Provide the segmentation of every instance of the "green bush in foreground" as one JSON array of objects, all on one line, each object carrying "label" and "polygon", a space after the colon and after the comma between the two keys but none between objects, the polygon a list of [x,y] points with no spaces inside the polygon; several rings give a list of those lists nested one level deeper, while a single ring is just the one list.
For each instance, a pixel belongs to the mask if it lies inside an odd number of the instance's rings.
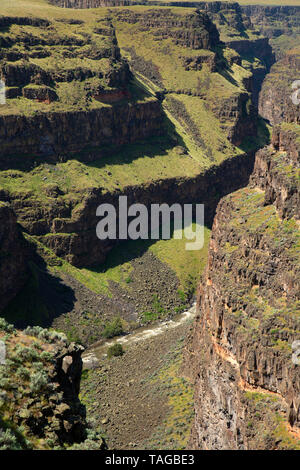
[{"label": "green bush in foreground", "polygon": [[106,338],[111,338],[115,336],[121,335],[124,331],[121,319],[120,317],[116,317],[105,325],[105,327],[102,333],[102,336]]},{"label": "green bush in foreground", "polygon": [[110,358],[114,356],[121,356],[124,354],[124,350],[121,344],[117,343],[108,348],[107,353],[107,357]]}]

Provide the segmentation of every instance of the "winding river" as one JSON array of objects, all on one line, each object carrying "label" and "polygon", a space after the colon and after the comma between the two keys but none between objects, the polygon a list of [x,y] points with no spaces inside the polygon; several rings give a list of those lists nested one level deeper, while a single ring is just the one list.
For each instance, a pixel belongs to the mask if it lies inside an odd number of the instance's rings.
[{"label": "winding river", "polygon": [[117,343],[127,346],[137,343],[162,334],[171,329],[175,329],[184,323],[194,318],[196,314],[196,303],[193,303],[190,309],[178,315],[171,320],[166,321],[155,326],[151,325],[139,328],[133,332],[123,336],[115,337],[105,342],[97,342],[92,345],[84,352],[82,357],[83,363],[83,369],[89,369],[99,367],[99,360],[106,356],[107,348]]}]

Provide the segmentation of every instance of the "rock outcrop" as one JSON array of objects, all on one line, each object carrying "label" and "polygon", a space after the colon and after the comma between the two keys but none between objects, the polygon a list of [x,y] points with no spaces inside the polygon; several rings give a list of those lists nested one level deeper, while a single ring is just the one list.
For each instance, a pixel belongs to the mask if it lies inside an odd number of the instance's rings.
[{"label": "rock outcrop", "polygon": [[6,203],[0,202],[0,312],[18,292],[23,286],[27,279],[28,275],[27,263],[28,259],[28,249],[25,241],[22,235],[20,228],[17,223],[17,218],[10,206]]},{"label": "rock outcrop", "polygon": [[290,50],[280,61],[274,64],[271,69],[263,84],[259,100],[259,113],[273,125],[279,124],[282,122],[293,122],[300,123],[299,91],[300,86],[298,82],[298,78],[300,66],[300,47]]},{"label": "rock outcrop", "polygon": [[300,6],[284,5],[279,6],[249,5],[244,5],[240,7],[243,13],[249,17],[252,24],[255,28],[259,30],[261,34],[269,38],[277,37],[284,34],[288,35],[292,35],[295,29],[299,34],[300,20]]},{"label": "rock outcrop", "polygon": [[89,111],[61,112],[43,113],[29,117],[13,115],[7,116],[0,116],[0,166],[3,169],[28,166],[41,157],[43,161],[57,162],[67,160],[77,154],[83,161],[92,161],[101,155],[101,147],[110,146],[116,146],[137,141],[152,136],[161,135],[163,116],[159,101],[154,98],[145,102],[134,105],[128,103]]}]

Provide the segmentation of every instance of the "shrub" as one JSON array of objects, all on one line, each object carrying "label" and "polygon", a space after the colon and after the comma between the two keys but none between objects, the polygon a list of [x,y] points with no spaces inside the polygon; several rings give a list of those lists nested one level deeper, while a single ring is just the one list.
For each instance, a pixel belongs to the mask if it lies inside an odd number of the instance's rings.
[{"label": "shrub", "polygon": [[33,326],[31,327],[27,327],[24,331],[25,335],[33,336],[40,339],[50,343],[54,343],[57,341],[67,342],[66,334],[55,331],[53,331],[46,329],[41,328],[43,327],[37,326]]},{"label": "shrub", "polygon": [[102,333],[102,336],[106,338],[111,338],[115,336],[121,335],[124,331],[121,319],[120,317],[116,317],[116,318],[106,324],[104,329]]},{"label": "shrub", "polygon": [[0,318],[0,330],[2,330],[8,333],[11,333],[15,331],[13,325],[9,324],[4,318]]},{"label": "shrub", "polygon": [[124,354],[124,350],[121,344],[117,343],[108,348],[107,353],[107,357],[110,358],[114,356],[121,356]]},{"label": "shrub", "polygon": [[42,351],[40,355],[40,359],[41,359],[45,361],[50,361],[53,357],[51,353],[47,351]]},{"label": "shrub", "polygon": [[0,450],[20,450],[21,448],[20,444],[18,442],[16,437],[10,429],[5,429],[7,430],[0,429]]},{"label": "shrub", "polygon": [[30,347],[22,346],[21,344],[17,344],[14,351],[14,355],[11,359],[15,362],[31,361],[38,360],[39,358],[39,354],[34,348]]},{"label": "shrub", "polygon": [[30,370],[23,366],[20,366],[16,372],[16,374],[20,379],[24,380],[28,380],[30,377]]},{"label": "shrub", "polygon": [[44,371],[40,371],[35,373],[31,376],[31,380],[30,387],[31,392],[37,393],[38,392],[47,385],[48,381],[48,378],[45,372]]}]

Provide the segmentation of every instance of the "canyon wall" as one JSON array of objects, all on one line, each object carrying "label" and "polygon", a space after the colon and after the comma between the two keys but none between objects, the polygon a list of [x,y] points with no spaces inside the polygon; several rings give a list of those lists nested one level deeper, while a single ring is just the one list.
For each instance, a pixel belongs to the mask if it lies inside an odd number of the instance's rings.
[{"label": "canyon wall", "polygon": [[[1,70],[11,86],[33,83],[49,74],[58,95],[62,80],[68,88],[88,81],[86,73],[106,77],[102,85],[102,98],[105,91],[117,93],[127,87],[129,92],[139,94],[137,98],[126,97],[119,102],[97,108],[56,110],[60,100],[49,105],[55,107],[43,112],[35,101],[36,112],[29,115],[6,113],[0,116],[0,166],[2,170],[17,168],[4,175],[3,184],[8,180],[25,182],[28,174],[22,175],[18,170],[37,166],[47,163],[61,163],[73,158],[86,162],[96,161],[95,166],[101,167],[101,157],[106,156],[103,166],[109,163],[107,156],[116,152],[116,147],[167,134],[169,138],[165,151],[177,147],[182,138],[175,132],[171,135],[163,108],[164,94],[160,99],[144,94],[140,100],[141,89],[132,89],[128,67],[115,51],[119,50],[115,37],[115,29],[135,25],[138,34],[149,31],[154,49],[162,41],[166,41],[167,56],[169,55],[167,42],[171,39],[174,49],[174,59],[180,63],[180,69],[174,68],[189,79],[182,53],[192,54],[197,50],[206,57],[214,57],[220,52],[212,52],[221,46],[218,30],[206,13],[198,11],[181,15],[169,9],[153,9],[143,12],[121,9],[114,12],[114,28],[109,18],[97,19],[91,26],[91,40],[78,44],[78,35],[82,33],[82,24],[77,21],[67,24],[76,36],[76,41],[70,33],[72,48],[71,67],[58,71],[52,68],[51,56],[49,56],[50,66],[36,70],[30,61],[7,63]],[[20,192],[17,184],[11,184],[9,189],[0,188],[0,199],[11,204],[24,231],[34,236],[58,255],[76,266],[88,266],[103,263],[107,253],[115,244],[111,241],[99,241],[96,236],[96,209],[102,203],[118,204],[119,195],[128,195],[128,204],[138,201],[147,205],[152,203],[199,202],[206,204],[206,224],[211,224],[217,202],[220,197],[246,184],[253,165],[253,150],[231,149],[236,154],[217,164],[211,151],[206,171],[201,168],[191,178],[152,178],[144,185],[125,185],[123,190],[107,190],[103,181],[93,181],[82,189],[68,184],[68,175],[63,175],[63,184],[47,184],[48,178],[45,174],[39,195],[34,189],[34,180],[30,190]],[[223,45],[217,68],[220,74],[215,74],[212,81],[203,71],[203,86],[191,70],[191,90],[167,89],[169,81],[173,82],[173,69],[165,76],[166,102],[171,94],[178,95],[195,96],[203,110],[203,119],[211,118],[211,111],[221,124],[219,140],[223,138],[238,146],[248,137],[255,139],[257,135],[257,112],[252,100],[257,88],[257,71],[261,79],[267,68],[259,62],[257,69],[249,63],[250,70],[240,69],[245,78],[240,84],[230,77],[230,64],[222,57]],[[50,49],[53,57],[60,57],[61,45],[65,43],[64,30],[65,24],[56,20],[42,25],[36,40],[38,46],[42,39],[47,45],[51,43],[48,26],[59,32],[57,50]],[[257,52],[263,61],[272,60],[272,52],[267,40],[255,38],[255,41],[236,42],[235,46],[244,55],[251,46],[250,56]],[[202,153],[207,149],[189,113],[193,116],[194,103],[188,110],[182,103],[178,110],[179,118],[185,113],[188,133],[195,132]],[[107,43],[110,47],[109,74],[101,65],[101,60],[95,59],[95,50],[107,51]],[[88,56],[89,68],[83,63],[79,73],[73,59],[82,61],[83,48],[92,46]],[[160,67],[142,56],[139,63],[151,65],[159,78]],[[58,181],[59,168],[49,166],[48,171],[54,175],[53,180]],[[90,168],[78,169],[78,178],[84,177]],[[26,45],[28,40],[26,25],[21,29]],[[100,26],[105,29],[104,38],[98,36]],[[242,60],[237,51],[234,56],[240,65]],[[181,151],[189,159],[188,149],[181,147]],[[39,179],[33,168],[30,178]],[[136,71],[136,61],[132,59],[131,64]],[[7,25],[16,25],[14,18]],[[66,71],[72,75],[69,81]],[[205,85],[205,76],[210,86]],[[179,104],[174,97],[172,103]],[[126,38],[131,35],[126,30]]]},{"label": "canyon wall", "polygon": [[23,286],[27,279],[28,275],[27,263],[28,259],[28,248],[18,225],[16,216],[8,203],[0,202],[0,281],[0,310],[2,310]]},{"label": "canyon wall", "polygon": [[300,25],[300,6],[282,5],[275,6],[257,5],[244,5],[240,7],[243,13],[249,17],[253,26],[258,29],[261,34],[269,38],[275,38],[281,35],[286,35],[291,36],[294,32],[298,34]]},{"label": "canyon wall", "polygon": [[99,147],[112,145],[116,146],[137,141],[151,136],[160,135],[162,130],[163,115],[159,101],[154,98],[142,103],[133,105],[129,103],[94,110],[69,112],[52,112],[39,114],[31,117],[14,115],[8,116],[0,116],[0,165],[1,169],[26,166],[31,164],[35,161],[45,161],[58,162],[70,158],[75,154],[82,154],[82,160],[91,161],[99,156]]},{"label": "canyon wall", "polygon": [[299,98],[298,95],[299,85],[297,82],[299,74],[300,64],[300,48],[298,47],[287,52],[284,57],[273,65],[263,84],[259,102],[259,113],[273,125],[279,124],[282,122],[291,122],[300,123],[300,108],[298,102]]},{"label": "canyon wall", "polygon": [[271,145],[260,150],[256,155],[254,169],[248,186],[222,199],[217,208],[212,230],[207,267],[198,290],[198,314],[188,343],[186,364],[195,381],[195,421],[190,444],[196,449],[300,449],[300,394],[299,365],[297,348],[300,328],[299,315],[300,272],[299,257],[299,169],[300,157],[298,120],[286,113],[284,123],[274,128]]},{"label": "canyon wall", "polygon": [[49,247],[59,256],[63,257],[76,266],[84,266],[102,263],[105,259],[107,252],[114,246],[115,242],[98,240],[96,236],[96,226],[100,219],[96,217],[96,209],[100,204],[109,203],[118,208],[119,195],[127,195],[129,205],[137,201],[148,206],[152,203],[186,203],[199,202],[207,204],[205,214],[207,226],[211,223],[217,202],[219,197],[232,191],[246,184],[253,167],[253,154],[243,154],[228,160],[219,166],[215,166],[193,178],[185,179],[173,178],[155,182],[142,186],[129,186],[122,191],[104,192],[100,186],[92,187],[88,190],[78,191],[65,200],[55,188],[47,196],[47,204],[41,205],[35,198],[33,194],[14,194],[1,190],[1,199],[10,203],[18,216],[19,223],[25,231],[38,237],[41,242]]}]

